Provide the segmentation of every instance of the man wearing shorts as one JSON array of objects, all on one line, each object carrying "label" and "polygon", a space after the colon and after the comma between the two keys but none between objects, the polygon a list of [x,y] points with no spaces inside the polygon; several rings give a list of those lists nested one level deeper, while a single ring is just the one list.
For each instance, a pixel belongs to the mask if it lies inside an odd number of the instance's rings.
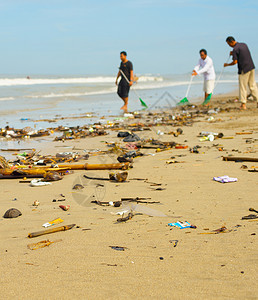
[{"label": "man wearing shorts", "polygon": [[[133,67],[132,63],[128,60],[127,59],[127,53],[123,50],[120,54],[120,56],[121,62],[118,74],[117,75],[116,82],[116,86],[120,75],[121,79],[118,85],[117,93],[122,100],[124,101],[124,105],[120,108],[126,112],[127,112],[128,108],[128,98],[130,87],[133,83]],[[124,75],[125,76],[127,77],[125,79]],[[120,72],[121,69],[122,72]]]},{"label": "man wearing shorts", "polygon": [[230,66],[238,64],[239,84],[239,99],[242,103],[240,109],[244,110],[246,109],[247,95],[247,86],[248,86],[252,95],[254,100],[258,101],[258,91],[257,86],[255,80],[255,66],[252,59],[248,46],[244,43],[240,43],[235,41],[234,37],[230,36],[226,39],[227,44],[234,49],[230,53],[233,57],[232,63],[224,63],[224,67]]},{"label": "man wearing shorts", "polygon": [[192,73],[192,76],[194,76],[202,74],[204,75],[204,83],[203,90],[205,94],[204,100],[203,104],[208,105],[209,102],[214,89],[215,77],[216,77],[212,59],[207,55],[207,51],[205,49],[201,49],[199,52],[201,57],[199,60],[198,64],[194,69]]}]

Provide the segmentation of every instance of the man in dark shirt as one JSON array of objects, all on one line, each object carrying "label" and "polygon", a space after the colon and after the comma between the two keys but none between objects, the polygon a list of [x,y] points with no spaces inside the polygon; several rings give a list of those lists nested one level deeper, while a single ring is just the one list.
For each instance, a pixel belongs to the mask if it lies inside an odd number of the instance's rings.
[{"label": "man in dark shirt", "polygon": [[229,54],[233,56],[233,60],[230,64],[226,63],[225,62],[224,67],[230,66],[238,64],[239,84],[239,99],[242,103],[240,108],[246,110],[247,94],[247,86],[248,86],[253,97],[258,102],[258,91],[257,86],[255,80],[255,68],[248,46],[244,43],[240,43],[236,42],[232,36],[228,36],[226,40],[229,46],[234,49]]},{"label": "man in dark shirt", "polygon": [[128,60],[127,59],[127,53],[123,50],[120,54],[121,63],[120,66],[119,71],[117,75],[116,81],[116,85],[117,85],[118,79],[121,75],[121,79],[118,85],[117,93],[122,100],[124,101],[124,105],[120,108],[126,112],[127,112],[128,108],[128,98],[130,87],[133,83],[133,67],[132,63]]}]

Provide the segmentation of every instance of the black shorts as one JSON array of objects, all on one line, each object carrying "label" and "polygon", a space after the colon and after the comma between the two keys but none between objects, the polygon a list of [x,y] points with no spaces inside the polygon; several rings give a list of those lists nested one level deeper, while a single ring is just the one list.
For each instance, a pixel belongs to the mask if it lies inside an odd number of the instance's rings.
[{"label": "black shorts", "polygon": [[127,98],[129,94],[130,86],[127,82],[121,81],[120,81],[118,86],[117,93],[118,94],[120,98]]}]

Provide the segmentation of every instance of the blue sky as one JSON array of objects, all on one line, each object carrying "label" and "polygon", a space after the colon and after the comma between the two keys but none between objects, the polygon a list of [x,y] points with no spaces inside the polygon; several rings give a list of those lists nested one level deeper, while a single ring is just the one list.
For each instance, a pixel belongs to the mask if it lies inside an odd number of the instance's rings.
[{"label": "blue sky", "polygon": [[[250,49],[255,63],[258,67],[258,40],[257,36],[258,22],[258,7],[257,0],[236,1],[216,0],[207,1],[199,0],[127,0],[122,1],[112,0],[91,1],[87,0],[47,0],[43,1],[35,0],[0,0],[0,29],[1,47],[0,74],[113,74],[117,72],[120,51],[125,49],[128,53],[128,58],[133,62],[136,73],[141,74],[151,73],[172,74],[191,72],[199,57],[198,49],[205,48],[214,61],[215,69],[220,70],[222,65],[227,59],[230,49],[225,42],[225,38],[229,35],[233,35],[237,40],[246,42]],[[231,71],[236,71],[236,67],[231,67]]]}]

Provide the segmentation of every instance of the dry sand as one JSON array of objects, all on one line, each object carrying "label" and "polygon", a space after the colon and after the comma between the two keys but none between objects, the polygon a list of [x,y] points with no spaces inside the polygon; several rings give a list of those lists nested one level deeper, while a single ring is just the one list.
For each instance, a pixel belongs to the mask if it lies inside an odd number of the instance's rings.
[{"label": "dry sand", "polygon": [[[248,103],[248,111],[242,112],[234,110],[216,115],[211,123],[205,116],[190,127],[183,127],[184,133],[176,138],[170,135],[159,136],[155,133],[158,129],[166,133],[174,128],[161,126],[150,131],[138,133],[140,137],[152,137],[168,141],[184,142],[190,147],[201,145],[200,154],[190,153],[188,149],[174,149],[134,159],[134,168],[129,171],[129,181],[117,184],[106,181],[103,201],[116,201],[123,197],[148,197],[162,204],[147,205],[166,214],[166,218],[137,215],[127,222],[116,224],[117,217],[111,214],[120,208],[98,206],[90,203],[90,196],[95,194],[95,186],[89,182],[81,192],[84,200],[82,206],[76,200],[79,192],[72,193],[72,188],[75,183],[87,183],[82,177],[87,171],[79,171],[67,176],[61,181],[45,187],[33,188],[16,180],[1,180],[0,198],[1,202],[0,235],[0,294],[2,299],[134,299],[258,299],[257,278],[257,229],[258,221],[241,220],[242,216],[249,214],[249,206],[258,209],[257,186],[257,174],[239,168],[244,164],[250,168],[258,163],[240,163],[222,161],[222,155],[228,155],[257,157],[258,143],[246,144],[246,138],[258,138],[258,111],[253,103]],[[118,141],[115,131],[108,136],[61,142],[52,142],[42,151],[46,154],[72,150],[70,148],[54,147],[67,145],[82,149],[107,148],[101,141]],[[42,224],[58,217],[64,218],[64,224],[75,224],[82,227],[32,239],[27,238],[28,233],[43,229]],[[220,139],[213,142],[200,142],[197,134],[202,131],[223,132],[225,136],[233,136],[235,139]],[[27,249],[27,244],[41,241],[46,239],[62,241],[34,251]],[[178,220],[187,221],[197,226],[197,229],[181,229],[168,227],[167,224]],[[91,156],[88,162],[108,163],[116,161],[116,155]],[[12,207],[22,210],[22,216],[15,219],[7,219],[1,218],[5,211]],[[221,175],[227,175],[238,178],[238,182],[225,184],[216,183],[212,178]],[[71,209],[66,212],[57,207],[60,203],[51,201],[59,198],[61,193],[67,197],[65,203],[71,205]],[[141,181],[131,180],[133,178],[146,178],[151,182],[161,183],[165,190],[154,191],[149,183]],[[215,234],[202,234],[208,227],[210,231],[224,226],[233,231],[227,233]],[[108,171],[91,171],[86,174],[98,177],[108,177]],[[238,103],[223,104],[228,97],[219,99],[220,106],[239,107]],[[165,164],[172,156],[176,156],[176,160],[185,162],[176,164]],[[108,246],[121,246],[129,248],[124,251],[113,250]],[[252,135],[236,135],[235,133],[243,130],[252,131]],[[40,201],[40,205],[36,210],[31,204],[36,200]],[[212,144],[222,144],[225,151],[220,151]],[[171,240],[178,240],[177,246],[173,247]],[[144,150],[144,153],[155,153],[155,150]]]}]

